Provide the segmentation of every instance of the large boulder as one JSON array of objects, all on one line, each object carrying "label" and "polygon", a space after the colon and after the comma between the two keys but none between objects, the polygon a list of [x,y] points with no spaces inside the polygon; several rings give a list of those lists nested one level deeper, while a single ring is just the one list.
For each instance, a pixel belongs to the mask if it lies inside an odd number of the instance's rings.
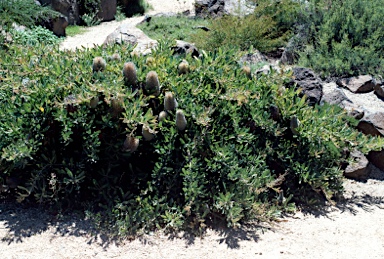
[{"label": "large boulder", "polygon": [[373,77],[369,75],[364,75],[360,76],[340,79],[335,83],[340,87],[348,88],[351,92],[356,93],[365,93],[370,92],[374,90],[375,82]]},{"label": "large boulder", "polygon": [[49,20],[42,23],[43,26],[48,29],[52,31],[55,35],[60,37],[62,36],[66,36],[66,28],[68,25],[68,20],[66,16],[60,15],[59,17],[53,18]]},{"label": "large boulder", "polygon": [[191,43],[179,40],[176,41],[176,46],[172,47],[173,53],[175,55],[182,55],[191,54],[192,57],[199,57],[200,55],[200,54],[197,48],[192,44]]},{"label": "large boulder", "polygon": [[80,23],[79,7],[78,2],[77,0],[52,0],[51,3],[52,9],[53,9],[59,12],[65,16],[66,16],[70,25],[75,25]]},{"label": "large boulder", "polygon": [[101,0],[100,5],[100,10],[97,15],[100,20],[103,21],[110,21],[115,19],[115,17],[117,9],[117,0]]},{"label": "large boulder", "polygon": [[371,163],[376,167],[383,171],[384,171],[384,150],[380,150],[382,151],[372,151],[368,154],[368,158]]},{"label": "large boulder", "polygon": [[299,67],[294,67],[293,70],[293,76],[292,80],[288,83],[288,87],[296,86],[302,90],[301,93],[307,97],[307,102],[311,105],[319,104],[323,94],[322,87],[322,81],[316,73],[312,70],[307,68]]},{"label": "large boulder", "polygon": [[140,54],[148,54],[151,50],[157,46],[158,42],[150,38],[141,30],[137,28],[131,24],[123,24],[114,31],[114,32],[107,36],[106,40],[104,41],[104,45],[113,44],[125,44],[136,45],[134,52]]},{"label": "large boulder", "polygon": [[130,17],[136,14],[144,14],[145,10],[144,6],[142,5],[143,1],[141,0],[118,0],[118,4],[123,7],[123,12],[129,17]]}]

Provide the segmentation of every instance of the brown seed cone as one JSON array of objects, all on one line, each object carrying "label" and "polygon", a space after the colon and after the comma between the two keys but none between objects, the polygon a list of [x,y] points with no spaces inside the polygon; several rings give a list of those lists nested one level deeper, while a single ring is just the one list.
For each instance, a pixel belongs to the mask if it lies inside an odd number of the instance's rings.
[{"label": "brown seed cone", "polygon": [[101,57],[95,57],[93,60],[93,67],[92,65],[93,72],[97,72],[105,70],[106,66],[106,61]]},{"label": "brown seed cone", "polygon": [[145,140],[147,141],[151,141],[155,136],[154,131],[149,128],[148,126],[144,125],[142,129],[142,134]]},{"label": "brown seed cone", "polygon": [[133,62],[125,62],[123,68],[123,74],[125,81],[128,85],[135,86],[137,85],[137,72],[136,67]]},{"label": "brown seed cone", "polygon": [[178,66],[178,73],[179,75],[183,74],[187,74],[189,71],[189,63],[187,61],[183,60]]},{"label": "brown seed cone", "polygon": [[160,94],[160,85],[157,73],[154,71],[149,71],[146,77],[146,83],[145,90],[150,94],[157,96]]},{"label": "brown seed cone", "polygon": [[185,129],[187,125],[187,122],[183,111],[181,110],[177,110],[176,115],[176,124],[177,128],[181,131]]},{"label": "brown seed cone", "polygon": [[114,53],[112,56],[112,60],[120,61],[121,59],[121,57],[119,53]]},{"label": "brown seed cone", "polygon": [[136,151],[139,145],[139,139],[131,136],[127,136],[124,142],[123,147],[123,151],[127,151],[132,153]]},{"label": "brown seed cone", "polygon": [[252,77],[251,72],[251,68],[248,66],[244,66],[243,65],[242,70],[246,75],[249,79],[250,78]]},{"label": "brown seed cone", "polygon": [[168,91],[168,92],[165,93],[164,102],[164,109],[165,111],[172,110],[176,109],[178,104],[173,94],[173,93]]},{"label": "brown seed cone", "polygon": [[123,101],[122,97],[118,98],[113,98],[111,101],[112,109],[113,107],[114,112],[118,113],[122,111],[123,111]]},{"label": "brown seed cone", "polygon": [[163,111],[161,111],[158,117],[158,120],[159,122],[164,120],[167,116],[168,115],[167,112]]}]

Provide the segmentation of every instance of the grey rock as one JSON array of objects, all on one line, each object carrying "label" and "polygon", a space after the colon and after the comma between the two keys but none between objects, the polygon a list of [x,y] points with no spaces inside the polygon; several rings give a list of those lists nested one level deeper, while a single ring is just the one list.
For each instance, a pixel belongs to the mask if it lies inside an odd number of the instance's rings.
[{"label": "grey rock", "polygon": [[157,41],[150,38],[142,31],[135,27],[130,24],[124,24],[119,27],[112,33],[108,35],[103,45],[116,44],[129,44],[133,45],[137,44],[134,51],[138,53],[148,53],[153,48],[157,46]]},{"label": "grey rock", "polygon": [[326,102],[330,104],[333,104],[338,105],[344,107],[344,103],[347,102],[351,104],[352,104],[352,102],[345,94],[341,89],[337,88],[330,92],[323,92],[323,97],[322,95],[321,103]]},{"label": "grey rock", "polygon": [[360,131],[367,135],[378,136],[384,136],[384,112],[377,112],[375,113],[369,114],[363,117],[360,121],[357,127]]},{"label": "grey rock", "polygon": [[267,62],[267,60],[266,58],[260,51],[256,50],[252,53],[248,53],[241,57],[239,61],[241,65],[246,65],[250,66],[255,65],[262,63]]},{"label": "grey rock", "polygon": [[302,90],[302,94],[306,96],[309,104],[312,105],[319,104],[323,94],[322,87],[322,81],[315,72],[310,69],[301,67],[294,67],[293,70],[293,76],[292,81],[288,83],[287,87],[292,87],[296,86]]},{"label": "grey rock", "polygon": [[336,83],[339,87],[343,87],[349,89],[351,92],[356,93],[365,93],[373,91],[375,85],[373,77],[369,75],[364,75],[360,76],[348,78],[338,79]]},{"label": "grey rock", "polygon": [[191,54],[192,57],[199,57],[200,55],[200,54],[197,48],[192,44],[191,43],[179,40],[176,41],[176,46],[172,47],[173,53],[175,55],[182,55]]},{"label": "grey rock", "polygon": [[354,150],[350,155],[353,159],[354,163],[348,165],[344,172],[345,176],[350,178],[359,179],[365,178],[369,175],[370,171],[370,167],[368,167],[369,162],[367,158],[364,155],[364,154],[359,151]]}]

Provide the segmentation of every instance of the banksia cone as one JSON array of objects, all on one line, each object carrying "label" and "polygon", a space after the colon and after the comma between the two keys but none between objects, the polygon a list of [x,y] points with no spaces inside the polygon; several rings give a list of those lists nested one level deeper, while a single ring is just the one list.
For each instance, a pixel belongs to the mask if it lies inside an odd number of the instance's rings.
[{"label": "banksia cone", "polygon": [[179,76],[181,74],[187,74],[189,71],[189,63],[185,60],[184,60],[179,64],[178,68],[178,72]]},{"label": "banksia cone", "polygon": [[187,125],[187,122],[184,114],[182,110],[177,110],[176,115],[176,124],[177,128],[181,131],[185,129]]},{"label": "banksia cone", "polygon": [[244,66],[243,65],[242,70],[246,75],[249,79],[250,78],[252,77],[251,72],[251,68],[248,66]]},{"label": "banksia cone", "polygon": [[121,59],[121,57],[119,53],[114,53],[112,56],[112,60],[120,61]]},{"label": "banksia cone", "polygon": [[106,61],[101,57],[95,57],[93,60],[93,67],[92,65],[93,72],[97,72],[105,70],[106,66]]},{"label": "banksia cone", "polygon": [[300,122],[296,115],[292,116],[290,123],[290,128],[293,134],[296,135],[298,134],[298,131],[296,129],[300,126]]},{"label": "banksia cone", "polygon": [[95,108],[97,107],[99,100],[100,99],[96,96],[97,97],[92,97],[90,101],[89,106],[94,109]]},{"label": "banksia cone", "polygon": [[124,142],[123,147],[123,151],[127,151],[132,153],[136,151],[139,145],[139,139],[131,136],[127,136]]},{"label": "banksia cone", "polygon": [[158,117],[158,120],[159,122],[164,120],[167,116],[168,115],[167,112],[163,111],[161,111]]},{"label": "banksia cone", "polygon": [[149,71],[146,77],[146,84],[145,88],[148,93],[157,96],[160,94],[160,84],[159,82],[157,73],[154,71]]},{"label": "banksia cone", "polygon": [[111,104],[113,109],[115,113],[119,113],[119,112],[123,111],[123,100],[120,96],[120,98],[114,98],[111,100]]},{"label": "banksia cone", "polygon": [[178,104],[172,92],[167,92],[165,93],[164,102],[164,107],[165,111],[172,110],[176,109]]},{"label": "banksia cone", "polygon": [[135,87],[137,84],[137,72],[136,67],[133,62],[125,62],[123,68],[123,74],[125,81],[127,84]]},{"label": "banksia cone", "polygon": [[146,61],[146,65],[149,66],[150,66],[154,65],[155,61],[156,60],[152,57],[147,57]]},{"label": "banksia cone", "polygon": [[153,133],[156,133],[147,126],[145,124],[142,129],[142,134],[145,140],[148,141],[152,140],[154,138],[155,134]]}]

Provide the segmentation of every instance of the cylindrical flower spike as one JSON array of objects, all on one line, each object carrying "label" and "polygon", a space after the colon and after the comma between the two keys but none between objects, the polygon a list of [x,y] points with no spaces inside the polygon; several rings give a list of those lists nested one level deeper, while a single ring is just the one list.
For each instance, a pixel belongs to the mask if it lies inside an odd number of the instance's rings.
[{"label": "cylindrical flower spike", "polygon": [[249,79],[250,78],[252,77],[251,72],[251,68],[248,66],[244,66],[243,65],[242,70],[246,75]]},{"label": "cylindrical flower spike", "polygon": [[150,94],[157,96],[160,94],[160,85],[157,73],[154,71],[149,71],[146,77],[146,83],[145,90]]},{"label": "cylindrical flower spike", "polygon": [[106,61],[101,57],[95,57],[93,60],[93,67],[92,65],[93,72],[97,72],[105,70],[106,66]]},{"label": "cylindrical flower spike", "polygon": [[161,111],[158,117],[158,120],[159,122],[164,120],[167,116],[168,115],[167,112],[163,111]]},{"label": "cylindrical flower spike", "polygon": [[126,83],[131,86],[135,87],[137,84],[137,72],[136,67],[133,62],[125,62],[123,68],[123,75]]},{"label": "cylindrical flower spike", "polygon": [[127,151],[131,153],[135,152],[137,149],[139,145],[139,139],[132,136],[127,136],[124,142],[123,149],[123,151]]},{"label": "cylindrical flower spike", "polygon": [[147,141],[151,141],[154,137],[155,136],[154,131],[149,128],[148,126],[144,125],[142,128],[142,134],[145,140]]},{"label": "cylindrical flower spike", "polygon": [[183,60],[178,66],[178,73],[179,75],[183,74],[187,74],[189,71],[189,63],[185,60]]},{"label": "cylindrical flower spike", "polygon": [[187,123],[183,110],[180,110],[180,109],[176,111],[176,124],[177,128],[181,131],[185,129],[187,125]]},{"label": "cylindrical flower spike", "polygon": [[164,102],[164,109],[165,111],[172,110],[176,109],[178,104],[173,94],[173,93],[168,91],[168,92],[165,93]]}]

